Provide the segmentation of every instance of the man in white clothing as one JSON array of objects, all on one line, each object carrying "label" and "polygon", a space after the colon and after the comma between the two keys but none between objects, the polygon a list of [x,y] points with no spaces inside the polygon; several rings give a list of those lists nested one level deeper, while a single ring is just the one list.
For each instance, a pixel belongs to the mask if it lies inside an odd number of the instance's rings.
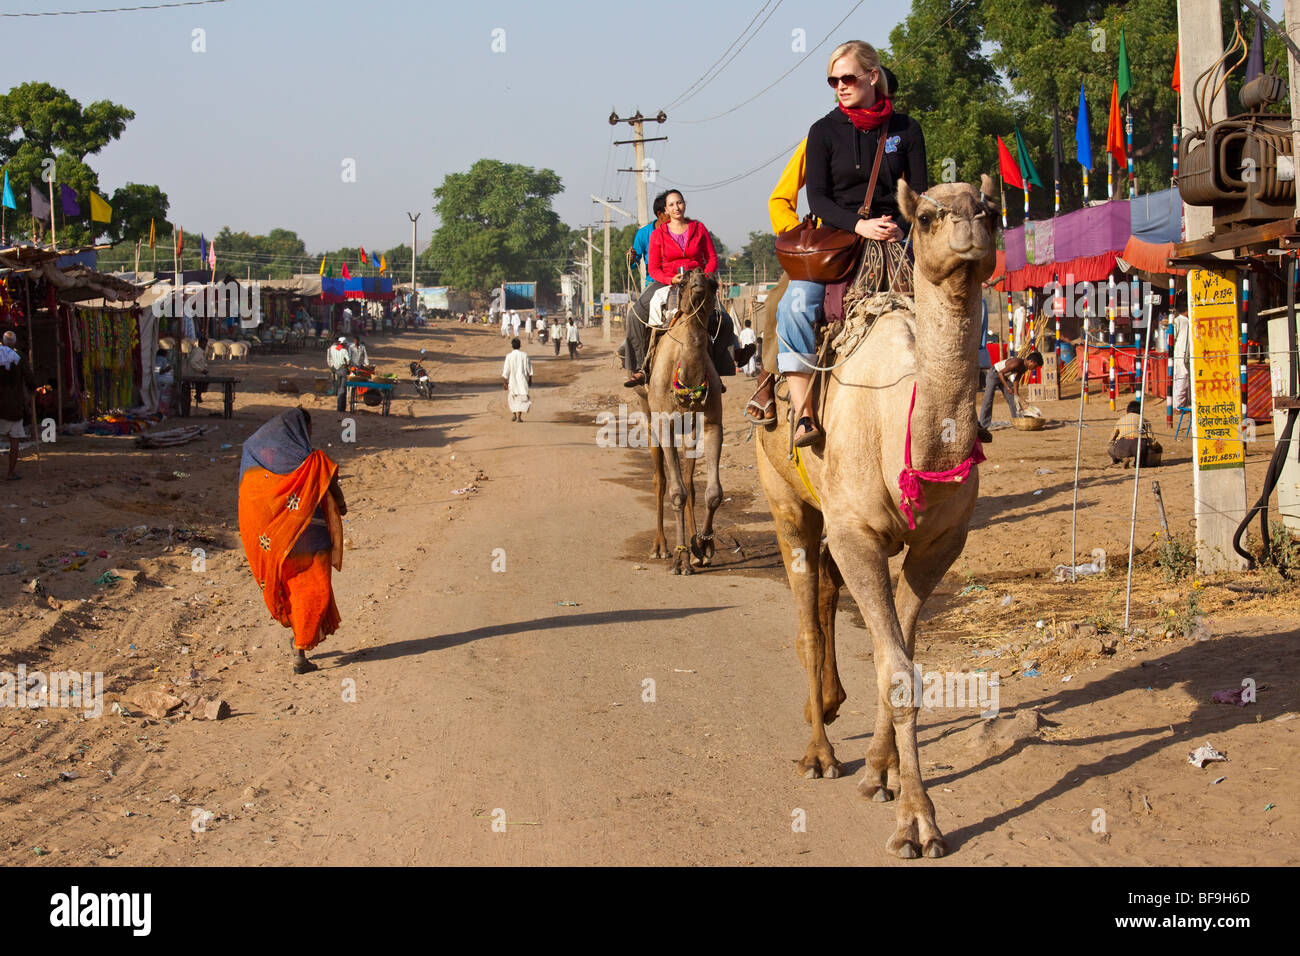
[{"label": "man in white clothing", "polygon": [[533,372],[530,357],[522,350],[520,341],[517,337],[512,340],[512,350],[506,358],[503,370],[504,386],[508,393],[508,402],[512,415],[512,422],[522,422],[524,413],[531,408],[530,389]]},{"label": "man in white clothing", "polygon": [[748,360],[741,370],[747,375],[752,377],[756,374],[757,362],[757,339],[750,320],[746,319],[744,328],[738,338],[738,345],[743,349],[748,346],[756,347]]},{"label": "man in white clothing", "polygon": [[340,414],[345,411],[346,390],[349,362],[349,352],[347,346],[347,339],[341,336],[327,351],[327,364],[334,376],[334,389],[337,396],[337,410]]}]

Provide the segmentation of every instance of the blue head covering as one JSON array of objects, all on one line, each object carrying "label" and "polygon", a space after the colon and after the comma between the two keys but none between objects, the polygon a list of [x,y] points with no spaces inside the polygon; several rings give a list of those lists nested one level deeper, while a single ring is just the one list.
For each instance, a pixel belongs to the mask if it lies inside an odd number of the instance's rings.
[{"label": "blue head covering", "polygon": [[299,467],[314,450],[307,429],[307,418],[302,408],[293,408],[282,413],[269,421],[252,434],[243,445],[239,478],[241,482],[248,469],[262,469],[278,475],[290,474]]}]

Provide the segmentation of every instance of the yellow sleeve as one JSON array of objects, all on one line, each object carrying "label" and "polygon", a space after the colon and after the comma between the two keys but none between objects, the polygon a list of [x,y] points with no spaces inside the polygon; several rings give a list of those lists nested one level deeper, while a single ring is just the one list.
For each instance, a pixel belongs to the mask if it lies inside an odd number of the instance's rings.
[{"label": "yellow sleeve", "polygon": [[786,165],[776,186],[769,199],[769,215],[774,233],[779,235],[799,225],[800,219],[797,213],[798,194],[805,184],[806,152],[806,138],[800,143]]}]

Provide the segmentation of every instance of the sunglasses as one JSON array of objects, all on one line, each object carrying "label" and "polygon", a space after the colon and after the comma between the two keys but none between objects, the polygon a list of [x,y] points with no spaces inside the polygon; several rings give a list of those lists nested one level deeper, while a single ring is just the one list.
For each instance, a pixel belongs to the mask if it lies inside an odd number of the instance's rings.
[{"label": "sunglasses", "polygon": [[828,76],[827,81],[829,86],[835,90],[841,82],[846,86],[851,88],[857,86],[859,79],[868,75],[866,72],[862,74],[848,74],[840,76]]}]

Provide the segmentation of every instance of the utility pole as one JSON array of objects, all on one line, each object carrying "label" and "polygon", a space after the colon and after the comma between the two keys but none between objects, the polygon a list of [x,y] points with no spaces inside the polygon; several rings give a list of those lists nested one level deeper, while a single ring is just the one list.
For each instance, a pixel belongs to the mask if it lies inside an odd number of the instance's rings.
[{"label": "utility pole", "polygon": [[411,289],[411,297],[408,302],[414,303],[416,299],[416,231],[418,219],[422,213],[417,213],[413,215],[408,212],[407,214],[412,224],[412,244]]},{"label": "utility pole", "polygon": [[632,215],[613,204],[622,201],[621,198],[604,200],[592,195],[591,200],[604,206],[604,253],[602,313],[603,341],[610,342],[610,308],[609,301],[611,280],[610,245],[610,209],[615,210],[632,220]]},{"label": "utility pole", "polygon": [[[593,279],[593,264],[592,260],[596,247],[591,240],[591,225],[587,227],[587,239],[578,238],[588,246],[586,255],[582,265],[582,281],[585,287],[585,296],[584,303],[590,302],[594,284]],[[584,314],[588,313],[587,308],[584,304]]]},{"label": "utility pole", "polygon": [[[632,117],[619,118],[616,112],[611,112],[609,119],[610,125],[615,126],[622,122],[626,122],[633,128],[635,139],[624,141],[615,141],[614,145],[633,144],[635,149],[636,168],[618,170],[638,173],[637,180],[638,224],[643,226],[650,221],[646,184],[655,180],[646,178],[644,143],[652,141],[666,141],[667,137],[644,138],[643,125],[647,120],[663,124],[668,117],[662,109],[655,117],[645,117],[638,110]],[[657,170],[648,170],[652,178]]]}]

